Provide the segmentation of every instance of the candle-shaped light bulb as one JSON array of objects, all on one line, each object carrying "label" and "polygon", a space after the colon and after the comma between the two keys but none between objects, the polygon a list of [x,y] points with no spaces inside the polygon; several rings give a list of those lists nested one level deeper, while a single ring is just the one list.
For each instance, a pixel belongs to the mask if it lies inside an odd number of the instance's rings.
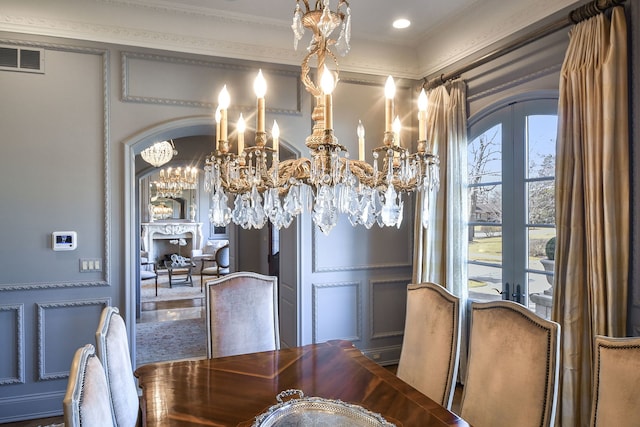
[{"label": "candle-shaped light bulb", "polygon": [[273,147],[274,151],[273,158],[279,160],[279,140],[280,132],[279,127],[277,123],[278,122],[274,120],[274,125],[273,123],[272,131]]},{"label": "candle-shaped light bulb", "polygon": [[238,155],[241,155],[244,150],[244,135],[246,128],[245,120],[244,119],[242,113],[241,113],[236,126],[237,131],[238,135]]},{"label": "candle-shaped light bulb", "polygon": [[265,132],[265,98],[267,87],[266,82],[260,69],[259,72],[254,82],[254,91],[257,98],[257,124],[256,126],[257,132]]},{"label": "candle-shaped light bulb", "polygon": [[329,70],[325,65],[322,73],[321,80],[321,88],[324,94],[324,111],[325,129],[333,129],[332,104],[332,92],[335,86],[335,82],[332,74]]},{"label": "candle-shaped light bulb", "polygon": [[389,132],[392,131],[392,124],[394,112],[394,99],[396,90],[395,85],[393,79],[390,75],[386,80],[385,89],[385,132]]},{"label": "candle-shaped light bulb", "polygon": [[426,141],[426,115],[427,113],[428,99],[425,91],[423,87],[418,98],[418,109],[419,111],[418,116],[419,136],[418,141]]},{"label": "candle-shaped light bulb", "polygon": [[227,125],[227,110],[230,104],[230,95],[225,84],[219,95],[218,100],[220,111],[221,118],[220,121],[220,140],[227,141],[227,134],[228,130]]},{"label": "candle-shaped light bulb", "polygon": [[220,110],[224,110],[229,108],[230,103],[230,96],[228,91],[226,85],[224,85],[218,96],[218,102]]},{"label": "candle-shaped light bulb", "polygon": [[401,124],[400,120],[398,116],[396,116],[395,121],[394,119],[392,127],[395,135],[395,144],[396,146],[400,146],[400,140]]},{"label": "candle-shaped light bulb", "polygon": [[365,129],[360,119],[357,128],[358,143],[359,153],[359,160],[364,162],[365,158]]},{"label": "candle-shaped light bulb", "polygon": [[215,119],[216,127],[216,137],[215,144],[216,150],[219,150],[220,130],[220,124],[221,118],[220,107],[218,106],[215,112],[214,119]]}]

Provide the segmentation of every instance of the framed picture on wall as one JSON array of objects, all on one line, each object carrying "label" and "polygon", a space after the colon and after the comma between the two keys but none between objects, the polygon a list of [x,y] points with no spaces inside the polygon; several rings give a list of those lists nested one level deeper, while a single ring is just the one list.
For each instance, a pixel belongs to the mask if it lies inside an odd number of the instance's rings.
[{"label": "framed picture on wall", "polygon": [[210,235],[213,238],[223,238],[228,237],[227,227],[225,226],[213,226],[212,224],[211,228]]}]

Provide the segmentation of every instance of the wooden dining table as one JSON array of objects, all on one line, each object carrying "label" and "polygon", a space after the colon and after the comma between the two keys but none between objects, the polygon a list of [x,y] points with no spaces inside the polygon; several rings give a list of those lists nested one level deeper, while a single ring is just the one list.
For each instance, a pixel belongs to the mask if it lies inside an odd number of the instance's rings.
[{"label": "wooden dining table", "polygon": [[401,380],[390,371],[366,357],[350,341],[335,341],[271,351],[210,359],[197,359],[152,363],[138,367],[135,372],[142,390],[141,404],[143,424],[149,426],[231,426],[249,427],[254,424],[256,417],[278,404],[275,397],[285,390],[301,390],[305,396],[345,402],[381,416],[387,421],[398,426],[469,426],[464,420]]}]

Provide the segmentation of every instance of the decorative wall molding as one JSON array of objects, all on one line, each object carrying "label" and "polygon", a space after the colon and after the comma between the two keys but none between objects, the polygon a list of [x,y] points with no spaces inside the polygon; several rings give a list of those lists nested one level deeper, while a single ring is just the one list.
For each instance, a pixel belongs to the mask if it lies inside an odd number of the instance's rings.
[{"label": "decorative wall molding", "polygon": [[0,378],[0,386],[14,384],[22,384],[25,382],[24,369],[25,364],[24,341],[24,304],[17,304],[15,305],[0,305],[0,312],[7,311],[13,311],[15,316],[16,328],[15,332],[16,338],[14,345],[16,361],[14,368],[15,374],[13,377]]},{"label": "decorative wall molding", "polygon": [[[394,280],[370,280],[370,286],[371,290],[370,295],[370,328],[371,326],[370,335],[371,339],[375,339],[401,337],[404,335],[404,329],[401,329],[393,331],[376,331],[376,317],[381,316],[388,317],[388,313],[381,313],[375,312],[375,300],[377,296],[377,292],[376,289],[383,285],[396,285],[401,289],[397,290],[406,298],[406,290],[407,284],[411,283],[412,277],[408,276],[404,278],[394,278]],[[405,312],[400,313],[395,311],[392,314],[400,316],[403,321],[405,317]]]},{"label": "decorative wall molding", "polygon": [[[411,249],[410,247],[406,248],[406,259],[400,262],[383,262],[362,264],[342,265],[331,264],[330,262],[336,260],[331,255],[317,248],[317,237],[321,232],[317,226],[313,225],[312,233],[313,273],[344,272],[362,270],[399,269],[400,268],[411,268],[413,264]],[[405,220],[409,231],[413,229],[413,218],[409,219],[405,212]],[[411,238],[406,239],[409,246],[413,243]]]},{"label": "decorative wall molding", "polygon": [[110,286],[108,282],[104,281],[93,281],[91,282],[63,282],[41,283],[32,283],[10,284],[4,284],[0,285],[0,292],[7,291],[18,291],[41,290],[53,289],[72,288],[99,287]]},{"label": "decorative wall molding", "polygon": [[107,286],[110,281],[109,269],[110,265],[110,190],[109,184],[110,180],[110,99],[110,55],[109,50],[74,46],[57,43],[49,43],[10,39],[0,39],[0,44],[5,45],[25,46],[60,51],[101,56],[102,61],[103,133],[103,181],[102,185],[104,209],[103,217],[104,227],[103,281],[88,283],[84,282],[57,284],[46,284],[42,287],[38,284],[32,284],[0,285],[0,291],[7,290],[43,289],[63,287]]},{"label": "decorative wall molding", "polygon": [[[312,284],[312,343],[318,342],[322,319],[319,317],[319,313],[328,314],[333,317],[340,316],[355,316],[356,328],[356,334],[351,336],[333,336],[327,339],[341,339],[353,341],[360,341],[362,336],[362,315],[361,290],[361,283],[355,281],[351,282],[327,283],[316,283]],[[356,302],[355,313],[338,313],[335,308],[332,310],[323,309],[320,305],[320,295],[325,292],[338,288],[354,288],[356,293]]]},{"label": "decorative wall molding", "polygon": [[45,351],[46,345],[45,338],[46,320],[45,316],[48,309],[70,308],[97,305],[101,305],[103,308],[111,304],[111,298],[100,298],[102,299],[70,301],[53,303],[37,303],[37,350],[38,380],[42,381],[68,378],[70,371],[60,372],[46,372]]},{"label": "decorative wall molding", "polygon": [[[130,64],[132,60],[139,60],[170,64],[175,64],[246,73],[254,73],[257,67],[226,63],[218,61],[209,61],[170,56],[147,54],[124,51],[121,53],[122,81],[122,101],[127,102],[205,108],[212,110],[217,106],[212,103],[185,99],[175,99],[147,96],[139,96],[131,93],[131,73]],[[302,86],[296,71],[273,68],[263,69],[270,74],[293,78],[297,94],[295,109],[277,109],[267,104],[267,111],[273,113],[280,114],[301,115],[301,94]],[[255,105],[234,105],[233,108],[242,111],[255,111]]]}]

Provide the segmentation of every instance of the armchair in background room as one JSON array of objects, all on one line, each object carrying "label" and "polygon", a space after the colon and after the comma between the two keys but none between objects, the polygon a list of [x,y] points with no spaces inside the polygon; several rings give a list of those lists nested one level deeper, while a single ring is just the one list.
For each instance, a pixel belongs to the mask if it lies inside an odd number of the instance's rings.
[{"label": "armchair in background room", "polygon": [[140,262],[140,279],[143,280],[151,279],[155,279],[155,283],[157,288],[157,281],[158,279],[155,262],[149,260],[147,251],[141,251]]},{"label": "armchair in background room", "polygon": [[228,243],[216,251],[214,260],[203,258],[202,260],[202,264],[200,272],[201,286],[201,291],[203,290],[204,284],[204,276],[212,276],[219,277],[230,273],[230,265],[229,254],[230,248]]}]

